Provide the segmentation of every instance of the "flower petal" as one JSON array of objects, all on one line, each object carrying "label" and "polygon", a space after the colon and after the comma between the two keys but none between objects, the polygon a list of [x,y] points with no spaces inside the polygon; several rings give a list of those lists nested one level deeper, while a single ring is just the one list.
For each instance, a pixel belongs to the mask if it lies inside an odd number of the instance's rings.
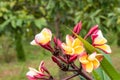
[{"label": "flower petal", "polygon": [[34,40],[29,43],[32,45],[40,45],[38,44],[37,44],[35,40]]},{"label": "flower petal", "polygon": [[35,40],[36,42],[41,44],[44,45],[48,43],[50,40],[51,42],[52,35],[51,31],[49,29],[45,28],[40,32],[40,33],[35,36]]},{"label": "flower petal", "polygon": [[85,71],[90,72],[92,72],[93,68],[93,64],[94,63],[90,62],[86,64],[82,64],[83,69],[85,69]]},{"label": "flower petal", "polygon": [[39,72],[40,70],[43,74],[44,70],[41,68],[44,67],[44,61],[41,61],[40,65],[39,66]]},{"label": "flower petal", "polygon": [[101,54],[96,54],[96,58],[99,62],[100,61],[102,60],[104,56]]},{"label": "flower petal", "polygon": [[78,46],[74,48],[74,54],[78,54],[76,55],[80,54],[85,50],[83,46]]},{"label": "flower petal", "polygon": [[[93,42],[93,44],[99,44],[97,45],[105,44],[107,41],[103,36],[101,31],[99,29],[96,34],[97,35],[99,35],[95,38],[91,38],[94,39]],[[91,37],[93,37],[96,35],[94,34],[92,35],[95,35]]]},{"label": "flower petal", "polygon": [[30,77],[32,76],[27,75],[28,80],[38,80],[34,77]]},{"label": "flower petal", "polygon": [[33,77],[39,73],[36,69],[29,67],[29,70],[26,75],[32,77]]},{"label": "flower petal", "polygon": [[68,35],[66,37],[66,42],[67,46],[72,46],[73,40],[74,40],[72,36]]},{"label": "flower petal", "polygon": [[73,48],[77,46],[83,46],[82,42],[77,38],[73,41],[72,46]]},{"label": "flower petal", "polygon": [[52,34],[50,30],[46,28],[45,28],[40,32],[49,40],[51,40],[52,36]]},{"label": "flower petal", "polygon": [[95,47],[100,49],[104,51],[106,53],[111,53],[112,52],[110,46],[106,44],[99,46],[95,46]]},{"label": "flower petal", "polygon": [[83,64],[87,64],[89,61],[87,59],[87,54],[84,54],[79,57],[79,61]]},{"label": "flower petal", "polygon": [[100,64],[98,60],[96,58],[93,62],[92,60],[94,68],[94,69],[98,68]]},{"label": "flower petal", "polygon": [[61,45],[63,49],[64,49],[66,54],[71,55],[73,55],[74,51],[72,48],[63,43],[61,44],[63,45]]},{"label": "flower petal", "polygon": [[89,54],[88,60],[92,61],[95,60],[96,54],[96,52],[92,53],[90,56]]}]

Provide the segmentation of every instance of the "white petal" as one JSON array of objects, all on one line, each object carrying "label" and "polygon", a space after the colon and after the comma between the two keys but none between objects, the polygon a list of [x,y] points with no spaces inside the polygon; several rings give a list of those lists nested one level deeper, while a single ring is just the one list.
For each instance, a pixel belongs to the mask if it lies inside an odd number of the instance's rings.
[{"label": "white petal", "polygon": [[29,68],[29,70],[26,75],[31,77],[35,77],[33,76],[37,75],[38,70],[37,72],[37,70],[33,68]]},{"label": "white petal", "polygon": [[29,43],[32,45],[39,45],[34,41],[36,40],[34,40]]},{"label": "white petal", "polygon": [[107,43],[107,41],[103,36],[102,32],[99,30],[96,34],[98,35],[95,39],[93,44],[103,44]]},{"label": "white petal", "polygon": [[96,54],[96,52],[92,53],[90,56],[89,54],[88,60],[93,61],[91,60],[95,60]]}]

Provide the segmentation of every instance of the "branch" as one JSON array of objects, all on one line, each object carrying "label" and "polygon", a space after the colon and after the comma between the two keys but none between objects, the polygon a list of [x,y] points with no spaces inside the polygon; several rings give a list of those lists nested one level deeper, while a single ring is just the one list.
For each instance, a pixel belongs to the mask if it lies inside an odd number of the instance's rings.
[{"label": "branch", "polygon": [[75,74],[64,79],[61,80],[68,80],[72,78],[77,76],[78,75],[80,74],[78,73],[76,74]]}]

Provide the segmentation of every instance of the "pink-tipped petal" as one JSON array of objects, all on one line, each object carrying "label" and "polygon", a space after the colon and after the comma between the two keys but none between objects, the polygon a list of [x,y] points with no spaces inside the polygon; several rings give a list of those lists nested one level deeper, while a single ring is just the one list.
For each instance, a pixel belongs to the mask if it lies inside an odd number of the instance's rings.
[{"label": "pink-tipped petal", "polygon": [[74,40],[72,36],[68,35],[66,37],[66,42],[67,46],[72,46],[72,44],[73,40]]},{"label": "pink-tipped petal", "polygon": [[44,67],[44,61],[41,61],[40,66],[39,64],[39,69],[37,69],[43,73],[45,71],[41,68]]},{"label": "pink-tipped petal", "polygon": [[87,60],[87,54],[82,54],[84,55],[80,55],[79,60],[82,64],[86,64],[90,61]]},{"label": "pink-tipped petal", "polygon": [[100,49],[106,53],[108,54],[112,52],[110,46],[106,44],[99,46],[95,46],[95,47]]},{"label": "pink-tipped petal", "polygon": [[26,75],[32,78],[34,78],[35,75],[39,75],[37,74],[39,73],[36,69],[29,67],[29,70]]},{"label": "pink-tipped petal", "polygon": [[34,77],[32,77],[27,75],[28,80],[38,80]]},{"label": "pink-tipped petal", "polygon": [[97,33],[95,34],[98,35],[98,36],[94,38],[94,34],[92,37],[93,37],[93,44],[96,45],[101,45],[107,43],[107,41],[103,36],[101,31],[99,29]]},{"label": "pink-tipped petal", "polygon": [[36,43],[43,45],[44,45],[50,42],[52,37],[52,34],[50,30],[46,28],[44,28],[40,33],[35,36],[35,39]]}]

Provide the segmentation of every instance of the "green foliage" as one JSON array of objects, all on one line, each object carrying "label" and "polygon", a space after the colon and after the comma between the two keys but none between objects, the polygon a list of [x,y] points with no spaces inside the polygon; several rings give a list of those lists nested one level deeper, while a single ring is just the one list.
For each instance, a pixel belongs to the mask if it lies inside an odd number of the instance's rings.
[{"label": "green foliage", "polygon": [[37,28],[38,27],[40,30],[43,26],[47,26],[47,23],[45,18],[42,18],[34,20],[34,22]]}]

